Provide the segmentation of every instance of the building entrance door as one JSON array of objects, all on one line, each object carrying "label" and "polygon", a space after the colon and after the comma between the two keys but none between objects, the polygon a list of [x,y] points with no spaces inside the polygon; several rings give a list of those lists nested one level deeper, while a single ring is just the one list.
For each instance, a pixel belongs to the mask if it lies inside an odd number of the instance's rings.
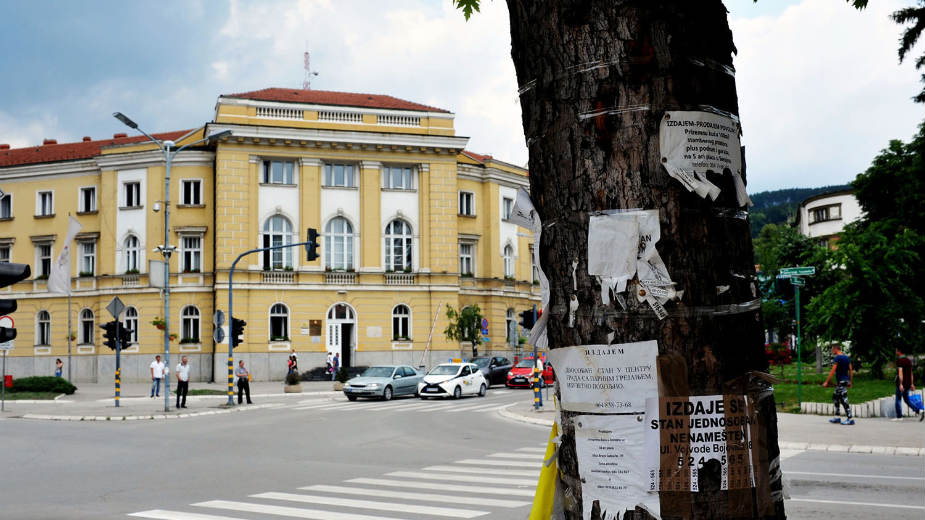
[{"label": "building entrance door", "polygon": [[339,303],[332,306],[328,312],[326,322],[327,341],[326,346],[328,352],[339,355],[341,367],[352,367],[352,353],[355,347],[356,313],[347,303]]}]

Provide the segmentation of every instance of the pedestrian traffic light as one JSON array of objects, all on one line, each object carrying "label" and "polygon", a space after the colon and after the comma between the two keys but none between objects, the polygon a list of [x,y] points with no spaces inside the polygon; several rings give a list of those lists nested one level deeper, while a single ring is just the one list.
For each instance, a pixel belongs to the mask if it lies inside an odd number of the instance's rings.
[{"label": "pedestrian traffic light", "polygon": [[233,348],[234,348],[243,342],[244,329],[246,324],[244,320],[232,317],[230,325],[230,336],[229,340]]},{"label": "pedestrian traffic light", "polygon": [[532,329],[535,324],[534,309],[528,309],[519,313],[520,317],[519,323],[523,329]]},{"label": "pedestrian traffic light", "polygon": [[132,341],[132,330],[127,328],[122,324],[120,322],[118,330],[119,341],[122,349],[125,349]]},{"label": "pedestrian traffic light", "polygon": [[317,230],[313,228],[309,228],[307,235],[307,244],[306,242],[305,247],[307,254],[307,261],[313,261],[319,258],[318,251],[318,234]]},{"label": "pedestrian traffic light", "polygon": [[100,328],[104,330],[103,339],[103,344],[112,350],[116,350],[116,343],[118,322],[114,320],[100,325]]},{"label": "pedestrian traffic light", "polygon": [[[9,286],[14,284],[29,277],[31,273],[30,265],[26,264],[21,264],[4,262],[0,264],[0,288]],[[8,315],[16,311],[18,302],[14,299],[0,299],[0,315]],[[10,328],[0,327],[0,342],[12,341],[16,336],[16,328]]]}]

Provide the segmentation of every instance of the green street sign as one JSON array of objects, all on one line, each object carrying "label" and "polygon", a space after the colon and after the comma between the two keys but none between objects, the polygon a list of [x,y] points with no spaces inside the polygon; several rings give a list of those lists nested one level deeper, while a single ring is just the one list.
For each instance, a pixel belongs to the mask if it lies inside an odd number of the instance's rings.
[{"label": "green street sign", "polygon": [[796,277],[791,277],[790,280],[791,284],[795,286],[805,286],[806,282],[804,278]]},{"label": "green street sign", "polygon": [[796,275],[801,276],[811,276],[815,274],[815,266],[810,266],[808,267],[795,267],[783,268],[780,270],[780,274],[786,276],[792,276]]}]

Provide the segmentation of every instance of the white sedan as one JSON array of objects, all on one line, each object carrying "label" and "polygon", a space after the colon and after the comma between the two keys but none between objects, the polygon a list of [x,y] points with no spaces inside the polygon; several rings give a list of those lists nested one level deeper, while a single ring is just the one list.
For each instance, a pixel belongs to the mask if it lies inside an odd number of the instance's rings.
[{"label": "white sedan", "polygon": [[469,363],[444,363],[436,366],[426,375],[418,385],[418,393],[421,398],[451,396],[457,400],[464,395],[474,395],[485,396],[488,386],[483,374],[475,364]]}]

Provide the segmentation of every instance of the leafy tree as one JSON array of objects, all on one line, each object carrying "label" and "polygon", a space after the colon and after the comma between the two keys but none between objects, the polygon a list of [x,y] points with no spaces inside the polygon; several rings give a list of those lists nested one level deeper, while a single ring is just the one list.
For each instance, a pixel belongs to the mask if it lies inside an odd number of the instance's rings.
[{"label": "leafy tree", "polygon": [[449,323],[444,332],[447,339],[458,342],[469,341],[472,345],[472,356],[478,356],[478,346],[481,339],[480,333],[482,317],[479,305],[471,305],[463,308],[457,312],[453,307],[448,305],[447,310],[447,316]]}]

